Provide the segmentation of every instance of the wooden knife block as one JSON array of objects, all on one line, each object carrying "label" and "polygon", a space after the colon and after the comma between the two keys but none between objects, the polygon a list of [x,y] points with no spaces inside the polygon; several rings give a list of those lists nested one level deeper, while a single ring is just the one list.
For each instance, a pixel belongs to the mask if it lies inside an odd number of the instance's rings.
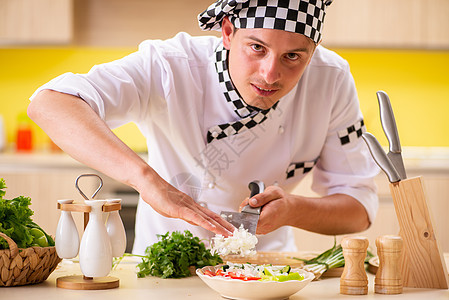
[{"label": "wooden knife block", "polygon": [[400,231],[399,234],[403,240],[403,254],[401,264],[401,270],[404,287],[427,288],[434,288],[447,289],[449,282],[445,261],[439,246],[432,223],[423,188],[421,177],[416,177],[389,184],[399,224]]}]

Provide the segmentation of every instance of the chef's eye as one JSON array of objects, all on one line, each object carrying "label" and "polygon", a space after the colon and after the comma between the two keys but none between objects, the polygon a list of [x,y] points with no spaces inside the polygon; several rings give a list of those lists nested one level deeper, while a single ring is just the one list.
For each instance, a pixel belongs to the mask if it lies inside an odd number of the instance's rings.
[{"label": "chef's eye", "polygon": [[296,53],[287,53],[286,56],[286,58],[293,61],[299,59],[299,55]]},{"label": "chef's eye", "polygon": [[255,51],[257,52],[261,52],[263,49],[263,47],[259,44],[251,44],[251,48]]}]

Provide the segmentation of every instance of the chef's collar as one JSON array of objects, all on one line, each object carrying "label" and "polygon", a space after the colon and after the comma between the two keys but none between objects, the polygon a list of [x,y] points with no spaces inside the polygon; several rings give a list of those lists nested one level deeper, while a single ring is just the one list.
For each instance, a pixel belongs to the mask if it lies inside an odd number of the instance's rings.
[{"label": "chef's collar", "polygon": [[[265,115],[269,112],[271,108],[264,110],[258,108],[247,104],[241,97],[231,80],[228,68],[228,62],[227,64],[228,54],[228,50],[224,48],[223,44],[221,42],[215,51],[215,62],[216,70],[218,74],[219,82],[225,97],[228,102],[233,105],[233,107],[237,115],[241,118],[243,118],[254,115],[259,112],[261,112]],[[277,103],[273,106],[275,107]]]},{"label": "chef's collar", "polygon": [[325,14],[325,9],[333,0],[219,0],[212,4],[203,12],[198,15],[199,26],[204,30],[221,30],[222,21],[227,15],[236,28],[262,28],[283,30],[304,35],[316,43],[320,42]]}]

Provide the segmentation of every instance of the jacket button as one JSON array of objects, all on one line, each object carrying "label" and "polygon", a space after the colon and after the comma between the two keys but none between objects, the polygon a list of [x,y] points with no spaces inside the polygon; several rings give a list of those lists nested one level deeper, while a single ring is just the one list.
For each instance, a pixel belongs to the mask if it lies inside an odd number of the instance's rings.
[{"label": "jacket button", "polygon": [[283,126],[279,126],[278,132],[279,134],[283,134],[284,132],[285,131]]},{"label": "jacket button", "polygon": [[213,131],[211,134],[213,138],[217,138],[218,136],[219,135],[217,131]]},{"label": "jacket button", "polygon": [[215,183],[214,182],[210,182],[208,185],[208,188],[213,189],[215,187]]}]

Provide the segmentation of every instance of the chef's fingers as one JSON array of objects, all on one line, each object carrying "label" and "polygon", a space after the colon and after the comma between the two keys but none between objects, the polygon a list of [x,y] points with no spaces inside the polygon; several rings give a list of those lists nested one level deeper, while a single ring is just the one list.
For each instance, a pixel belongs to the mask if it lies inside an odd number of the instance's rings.
[{"label": "chef's fingers", "polygon": [[243,200],[239,206],[239,210],[237,211],[241,212],[244,206],[248,205],[249,201],[249,200],[248,196],[247,198]]},{"label": "chef's fingers", "polygon": [[180,209],[180,218],[192,224],[200,226],[216,234],[220,234],[227,237],[231,235],[234,228],[234,226],[226,221],[218,215],[207,209],[199,205],[196,207],[192,207],[186,206]]},{"label": "chef's fingers", "polygon": [[206,214],[207,218],[210,218],[212,223],[217,225],[218,227],[222,227],[226,229],[228,232],[229,233],[225,234],[227,236],[232,235],[233,232],[236,228],[230,223],[220,216],[219,214],[215,213],[208,209],[204,207],[200,206],[200,209]]},{"label": "chef's fingers", "polygon": [[159,214],[171,218],[176,218],[181,219],[193,225],[200,226],[212,232],[226,236],[232,235],[234,228],[231,224],[227,222],[218,215],[203,207],[186,194],[174,188],[171,185],[166,188],[163,200],[165,202],[148,202]]},{"label": "chef's fingers", "polygon": [[243,207],[249,204],[253,207],[257,207],[262,206],[266,204],[271,201],[278,199],[284,195],[280,192],[283,190],[277,186],[270,186],[266,188],[264,192],[256,195],[250,198],[245,198],[247,199],[243,200],[239,206],[239,211],[240,213],[243,208]]},{"label": "chef's fingers", "polygon": [[283,197],[285,193],[284,192],[280,187],[276,186],[268,186],[263,193],[258,194],[249,199],[248,203],[253,207],[259,207],[265,205],[271,201],[279,199]]},{"label": "chef's fingers", "polygon": [[180,216],[181,218],[193,221],[198,225],[215,233],[224,234],[222,235],[229,236],[234,231],[234,226],[225,220],[220,216],[207,208],[202,206],[196,202],[191,199],[193,201],[184,201],[183,207],[181,207]]},{"label": "chef's fingers", "polygon": [[170,185],[166,191],[167,200],[163,208],[163,213],[169,217],[179,218],[191,224],[200,226],[210,231],[227,236],[231,235],[234,230],[234,226],[222,218],[222,217],[201,205],[188,195],[176,189]]}]

